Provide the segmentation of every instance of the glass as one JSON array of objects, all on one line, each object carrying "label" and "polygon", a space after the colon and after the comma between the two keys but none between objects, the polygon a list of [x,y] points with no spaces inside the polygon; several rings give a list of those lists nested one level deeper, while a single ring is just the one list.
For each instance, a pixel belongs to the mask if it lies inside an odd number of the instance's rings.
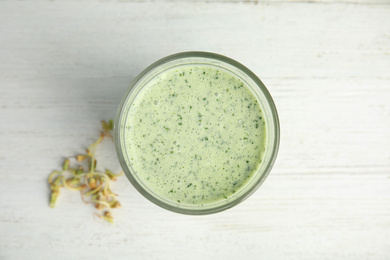
[{"label": "glass", "polygon": [[[234,60],[218,54],[203,52],[184,52],[171,55],[159,60],[148,67],[135,78],[123,98],[120,104],[115,121],[115,140],[117,155],[122,168],[127,177],[136,189],[145,197],[152,202],[161,207],[174,212],[192,215],[201,215],[219,212],[235,206],[247,198],[257,190],[269,174],[276,159],[280,140],[280,132],[277,111],[271,96],[266,88],[259,78],[246,67]],[[125,139],[125,127],[128,114],[130,108],[137,95],[148,82],[161,73],[174,67],[184,66],[186,65],[202,65],[213,66],[227,71],[233,74],[247,85],[257,99],[262,109],[266,121],[267,141],[265,154],[262,162],[250,181],[236,193],[227,199],[204,205],[185,205],[168,200],[156,194],[143,183],[138,177],[132,167],[126,152]]]}]

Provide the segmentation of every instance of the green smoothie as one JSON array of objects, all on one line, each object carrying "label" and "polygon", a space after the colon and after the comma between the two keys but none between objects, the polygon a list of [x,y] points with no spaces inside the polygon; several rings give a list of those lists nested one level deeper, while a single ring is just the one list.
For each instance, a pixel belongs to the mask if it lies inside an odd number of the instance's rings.
[{"label": "green smoothie", "polygon": [[125,135],[126,152],[137,177],[153,192],[164,199],[177,203],[189,205],[204,205],[228,199],[243,188],[252,178],[262,162],[266,146],[266,127],[264,117],[260,105],[248,87],[241,80],[231,73],[220,68],[206,65],[187,65],[167,70],[150,80],[137,95],[131,106],[126,120]]}]

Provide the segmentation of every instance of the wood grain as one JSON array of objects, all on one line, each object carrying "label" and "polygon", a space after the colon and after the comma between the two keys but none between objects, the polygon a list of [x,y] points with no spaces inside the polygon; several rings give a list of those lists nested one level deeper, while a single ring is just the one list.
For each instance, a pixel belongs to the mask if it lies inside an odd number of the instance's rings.
[{"label": "wood grain", "polygon": [[[340,1],[261,1],[252,4],[213,1],[161,2],[103,2],[98,1],[66,2],[0,2],[0,259],[238,259],[390,259],[390,7],[388,1]],[[93,217],[94,209],[82,203],[78,194],[64,191],[55,210],[49,208],[46,180],[49,173],[60,165],[64,157],[80,152],[98,136],[99,120],[114,118],[119,101],[133,78],[146,66],[165,55],[188,50],[203,50],[225,54],[245,64],[261,78],[270,91],[278,108],[281,124],[281,147],[274,169],[262,187],[246,201],[232,209],[215,215],[196,217],[180,215],[160,209],[141,196],[123,176],[114,187],[124,208],[114,211],[115,225],[109,225]],[[104,143],[104,164],[119,170],[113,144]]]}]

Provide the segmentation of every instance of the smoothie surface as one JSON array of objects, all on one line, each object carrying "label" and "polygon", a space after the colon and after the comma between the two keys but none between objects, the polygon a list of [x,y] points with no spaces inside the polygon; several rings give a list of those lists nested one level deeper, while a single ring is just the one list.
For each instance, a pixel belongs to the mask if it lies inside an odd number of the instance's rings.
[{"label": "smoothie surface", "polygon": [[233,74],[220,68],[206,65],[188,65],[170,69],[160,74],[147,83],[135,98],[127,116],[125,132],[125,140],[126,152],[135,174],[152,192],[161,197],[176,203],[195,205],[203,205],[227,199],[243,188],[254,175],[262,161],[266,146],[266,128],[263,114],[257,100],[249,88],[238,78]]}]

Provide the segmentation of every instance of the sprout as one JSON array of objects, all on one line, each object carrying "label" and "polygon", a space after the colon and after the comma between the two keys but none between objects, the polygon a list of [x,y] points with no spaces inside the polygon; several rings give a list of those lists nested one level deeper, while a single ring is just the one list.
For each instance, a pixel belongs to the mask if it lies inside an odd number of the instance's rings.
[{"label": "sprout", "polygon": [[[86,154],[80,154],[73,157],[75,159],[69,158],[65,159],[63,164],[62,171],[54,171],[49,175],[48,182],[50,186],[51,193],[49,206],[54,208],[60,193],[60,188],[64,187],[70,190],[75,190],[80,191],[82,200],[86,202],[95,204],[95,208],[100,211],[106,209],[118,208],[122,206],[116,198],[118,196],[111,191],[111,181],[115,181],[117,177],[123,175],[123,171],[118,174],[116,174],[107,169],[104,173],[96,171],[97,160],[95,158],[95,153],[97,145],[107,136],[113,140],[113,136],[110,132],[113,128],[113,119],[108,122],[102,121],[102,130],[98,139],[86,149]],[[88,160],[89,162],[89,170],[87,173],[81,165],[79,165],[75,168],[71,168],[71,159],[79,163]],[[113,217],[110,211],[105,211],[103,215],[97,214],[99,218],[103,219],[113,224]],[[70,174],[72,177],[65,179],[65,174]],[[90,202],[84,200],[84,197],[90,197]]]}]

